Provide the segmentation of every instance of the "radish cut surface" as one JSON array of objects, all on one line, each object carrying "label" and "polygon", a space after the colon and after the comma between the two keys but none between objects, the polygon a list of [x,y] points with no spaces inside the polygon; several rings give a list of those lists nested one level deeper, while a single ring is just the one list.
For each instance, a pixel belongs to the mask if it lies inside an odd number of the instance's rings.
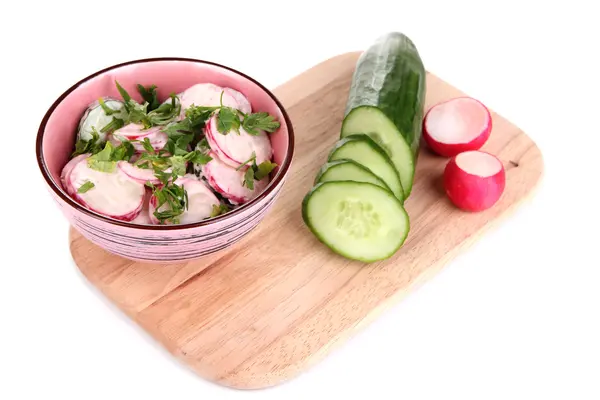
[{"label": "radish cut surface", "polygon": [[246,96],[240,92],[234,89],[230,88],[224,88],[225,92],[230,95],[236,100],[237,104],[237,108],[241,111],[246,114],[250,114],[252,112],[252,108],[250,103]]},{"label": "radish cut surface", "polygon": [[[187,192],[188,198],[188,209],[183,212],[179,217],[179,224],[187,224],[201,221],[210,217],[213,211],[213,206],[220,206],[219,200],[205,183],[199,180],[193,174],[187,174],[175,180],[175,184],[182,185]],[[152,196],[149,203],[149,216],[153,224],[160,224],[154,213],[158,204],[156,197]],[[158,211],[163,211],[168,210],[168,204],[163,204]]]},{"label": "radish cut surface", "polygon": [[91,155],[89,154],[82,154],[75,157],[68,162],[63,168],[61,172],[61,177],[60,177],[64,190],[66,190],[69,195],[73,196],[75,192],[70,184],[70,175],[74,168],[81,160],[86,159]]},{"label": "radish cut surface", "polygon": [[120,170],[132,179],[144,184],[148,182],[155,184],[161,183],[160,181],[155,175],[154,170],[150,168],[146,169],[144,168],[140,168],[126,161],[119,161],[118,166]]},{"label": "radish cut surface", "polygon": [[239,135],[236,131],[231,131],[226,134],[220,133],[217,128],[217,117],[213,116],[206,125],[205,133],[208,143],[211,148],[221,159],[226,164],[236,168],[251,159],[253,152],[256,156],[256,163],[258,164],[271,159],[273,154],[270,140],[266,133],[261,130],[258,135],[250,135],[242,128],[239,129]]},{"label": "radish cut surface", "polygon": [[242,204],[252,199],[265,189],[270,179],[266,177],[259,181],[254,181],[254,186],[252,190],[243,185],[246,168],[239,169],[239,171],[221,161],[216,153],[210,152],[212,160],[203,166],[202,174],[207,179],[208,183],[215,191],[235,204]]},{"label": "radish cut surface", "polygon": [[144,130],[142,124],[128,124],[109,135],[108,139],[115,147],[121,144],[120,136],[127,140],[133,141],[132,144],[135,150],[141,152],[145,151],[142,142],[147,138],[154,150],[162,150],[168,141],[168,135],[161,131],[162,127],[154,127]]},{"label": "radish cut surface", "polygon": [[448,163],[444,172],[444,185],[447,196],[457,207],[466,211],[476,212],[485,210],[493,206],[500,198],[505,188],[505,171],[501,162],[494,155],[481,151],[468,151],[453,157]]},{"label": "radish cut surface", "polygon": [[182,112],[186,109],[193,105],[198,106],[221,106],[221,93],[223,92],[222,102],[223,106],[238,108],[238,103],[233,95],[225,90],[223,87],[210,83],[200,83],[190,87],[183,92],[180,97]]},{"label": "radish cut surface", "polygon": [[[71,172],[70,177],[70,184],[75,194],[76,199],[84,206],[94,211],[113,218],[125,221],[130,221],[137,217],[143,206],[145,191],[144,185],[130,178],[117,167],[113,173],[102,172],[95,170],[89,167],[86,158],[77,163]],[[95,186],[83,193],[77,193],[78,189],[88,182],[90,182]]]},{"label": "radish cut surface", "polygon": [[490,112],[480,101],[467,97],[459,97],[438,104],[432,107],[427,113],[424,120],[424,139],[432,150],[440,155],[450,157],[469,150],[479,150],[489,138],[492,127],[492,122]]}]

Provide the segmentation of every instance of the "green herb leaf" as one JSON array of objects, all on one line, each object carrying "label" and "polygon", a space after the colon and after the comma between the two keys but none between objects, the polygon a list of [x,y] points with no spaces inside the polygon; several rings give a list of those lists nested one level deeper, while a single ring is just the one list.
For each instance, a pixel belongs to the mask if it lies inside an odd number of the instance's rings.
[{"label": "green herb leaf", "polygon": [[246,170],[246,171],[244,175],[243,186],[245,186],[252,190],[254,189],[254,169],[251,167]]},{"label": "green herb leaf", "polygon": [[169,161],[171,165],[172,171],[172,173],[178,176],[182,176],[185,175],[186,171],[186,161],[184,157],[176,155],[174,156],[169,157]]},{"label": "green herb leaf", "polygon": [[128,92],[115,80],[115,82],[117,89],[122,97],[125,104],[125,108],[127,108],[129,101],[132,100],[132,99]]},{"label": "green herb leaf", "polygon": [[217,207],[217,205],[213,205],[212,211],[210,216],[211,218],[214,217],[224,214],[230,211],[229,207],[225,204],[224,203],[220,203]]},{"label": "green herb leaf", "polygon": [[222,107],[217,115],[217,129],[220,133],[224,134],[228,134],[232,129],[239,134],[239,129],[241,125],[240,119],[238,114],[236,110],[232,108],[228,107]]},{"label": "green herb leaf", "polygon": [[119,129],[125,125],[125,123],[122,119],[114,117],[113,117],[112,121],[100,129],[102,133],[110,133],[115,131]]},{"label": "green herb leaf", "polygon": [[280,127],[280,123],[276,121],[274,117],[270,115],[266,112],[260,112],[256,113],[250,114],[244,117],[242,122],[242,126],[245,131],[252,135],[258,135],[261,131],[265,131],[271,133],[278,129]]},{"label": "green herb leaf", "polygon": [[79,155],[88,153],[95,154],[101,151],[103,147],[99,139],[99,134],[93,126],[92,128],[92,139],[88,140],[79,139],[76,143],[74,152],[72,153],[72,157]]},{"label": "green herb leaf", "polygon": [[106,115],[109,116],[113,114],[117,113],[121,110],[110,109],[112,108],[108,107],[104,101],[104,100],[102,97],[98,99],[98,101],[101,107]]},{"label": "green herb leaf", "polygon": [[147,116],[149,122],[154,126],[166,125],[173,121],[180,115],[181,111],[181,104],[177,96],[173,94],[171,96],[171,102],[166,102],[162,104],[155,109],[149,112]]},{"label": "green herb leaf", "polygon": [[91,189],[95,186],[91,181],[87,181],[76,191],[79,193],[85,193]]},{"label": "green herb leaf", "polygon": [[135,153],[135,149],[133,145],[130,141],[126,140],[122,140],[121,144],[112,151],[111,158],[112,161],[118,161],[122,160],[129,161],[134,154]]},{"label": "green herb leaf", "polygon": [[157,94],[157,86],[153,84],[147,88],[140,84],[137,84],[137,88],[144,101],[148,103],[148,112],[159,108],[160,104]]},{"label": "green herb leaf", "polygon": [[253,166],[252,169],[255,169],[254,178],[259,181],[268,176],[277,166],[278,165],[268,160],[263,162],[257,166]]},{"label": "green herb leaf", "polygon": [[249,163],[253,163],[256,159],[256,155],[253,151],[251,157],[235,169],[238,171],[248,164]]},{"label": "green herb leaf", "polygon": [[145,137],[142,142],[142,147],[143,145],[144,150],[150,154],[154,155],[155,153],[155,151],[148,137]]},{"label": "green herb leaf", "polygon": [[89,157],[87,162],[89,167],[95,170],[109,173],[114,172],[116,166],[116,162],[111,160],[111,156],[114,149],[111,143],[108,140],[105,145],[104,149],[96,154]]},{"label": "green herb leaf", "polygon": [[[153,214],[159,221],[159,223],[163,224],[169,221],[175,223],[179,223],[179,217],[188,207],[189,201],[187,193],[184,187],[168,181],[168,177],[163,183],[164,178],[171,175],[162,173],[160,178],[163,185],[161,186],[152,186],[153,194],[157,200],[157,204],[156,209]],[[164,207],[167,209],[160,210]]]},{"label": "green herb leaf", "polygon": [[195,150],[186,154],[184,157],[186,161],[192,162],[194,164],[204,165],[211,161],[213,157],[207,156],[209,155],[203,153],[199,150]]}]

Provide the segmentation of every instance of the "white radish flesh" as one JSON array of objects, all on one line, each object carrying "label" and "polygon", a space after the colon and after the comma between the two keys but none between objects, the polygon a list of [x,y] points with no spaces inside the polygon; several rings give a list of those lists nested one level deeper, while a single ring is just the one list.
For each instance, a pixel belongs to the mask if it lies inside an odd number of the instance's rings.
[{"label": "white radish flesh", "polygon": [[[99,101],[96,101],[89,105],[80,120],[78,128],[78,139],[82,139],[88,141],[92,139],[92,133],[94,128],[98,133],[101,142],[106,141],[106,133],[101,132],[101,129],[112,121],[113,117],[123,118],[122,112],[115,113],[111,115],[107,115],[104,110],[100,105]],[[122,102],[117,100],[106,97],[102,99],[107,107],[113,110],[122,110],[124,105]]]},{"label": "white radish flesh", "polygon": [[239,134],[233,130],[225,134],[220,133],[217,128],[217,117],[213,116],[207,123],[205,129],[205,134],[208,142],[211,148],[221,159],[226,164],[236,168],[249,160],[254,153],[256,157],[256,163],[258,164],[271,159],[273,154],[270,140],[266,133],[261,130],[258,135],[250,135],[242,128],[239,129]]},{"label": "white radish flesh", "polygon": [[132,141],[132,145],[136,151],[141,152],[145,151],[142,142],[146,139],[148,139],[151,145],[154,150],[162,150],[168,141],[168,135],[161,131],[162,127],[152,127],[145,130],[141,124],[128,124],[109,135],[108,139],[114,147],[121,144],[120,136],[127,140]]},{"label": "white radish flesh", "polygon": [[[69,181],[71,186],[75,193],[76,198],[81,204],[90,209],[106,216],[125,221],[130,221],[137,217],[142,209],[145,192],[144,185],[130,178],[117,167],[114,172],[106,173],[89,168],[87,158],[78,162],[71,172]],[[90,181],[94,186],[90,189],[83,193],[78,193],[79,188]]]},{"label": "white radish flesh", "polygon": [[[219,200],[205,183],[197,179],[194,175],[187,174],[178,178],[174,183],[183,186],[187,193],[188,199],[188,209],[183,212],[178,218],[180,224],[187,224],[201,221],[210,217],[213,211],[213,206],[220,206]],[[151,196],[149,204],[149,213],[152,223],[159,224],[159,221],[154,214],[158,203],[156,196]],[[158,211],[168,210],[168,205],[164,203]]]},{"label": "white radish flesh", "polygon": [[136,166],[129,162],[125,161],[119,161],[118,166],[121,171],[127,175],[132,179],[140,183],[144,184],[147,182],[154,184],[159,184],[160,180],[156,177],[153,169],[149,168],[141,168]]},{"label": "white radish flesh", "polygon": [[456,206],[464,210],[473,212],[482,211],[491,207],[499,200],[505,188],[505,168],[499,159],[488,153],[480,151],[468,151],[458,154],[449,161],[444,172],[444,186],[448,197]]},{"label": "white radish flesh", "polygon": [[465,151],[476,150],[480,149],[489,138],[492,127],[492,122],[490,112],[480,101],[467,97],[458,97],[435,105],[428,111],[424,119],[423,132],[424,139],[433,151],[442,156],[451,157]]},{"label": "white radish flesh", "polygon": [[137,217],[132,220],[131,223],[136,224],[145,225],[149,225],[153,224],[150,217],[149,206],[149,202],[151,195],[150,189],[146,189],[141,212],[139,213]]},{"label": "white radish flesh", "polygon": [[225,92],[231,95],[236,101],[238,105],[237,104],[237,108],[241,111],[246,114],[250,114],[252,112],[252,108],[250,103],[246,96],[240,92],[234,89],[230,88],[224,88]]},{"label": "white radish flesh", "polygon": [[222,101],[223,106],[237,108],[238,104],[235,98],[222,87],[211,83],[200,83],[190,87],[183,92],[180,98],[183,111],[193,105],[198,106],[210,106],[212,107],[221,105],[221,94],[223,94]]},{"label": "white radish flesh", "polygon": [[213,159],[204,166],[202,174],[207,180],[209,185],[217,192],[234,204],[242,204],[252,199],[262,192],[268,184],[269,180],[268,176],[259,181],[254,181],[254,186],[252,190],[243,184],[244,180],[244,175],[247,168],[242,168],[239,171],[221,161],[215,152],[209,154]]}]

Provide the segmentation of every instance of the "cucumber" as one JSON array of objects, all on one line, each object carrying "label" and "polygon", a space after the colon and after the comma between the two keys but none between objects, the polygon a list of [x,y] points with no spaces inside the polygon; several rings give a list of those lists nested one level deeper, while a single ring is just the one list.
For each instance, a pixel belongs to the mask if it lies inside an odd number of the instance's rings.
[{"label": "cucumber", "polygon": [[387,184],[368,169],[362,165],[355,162],[355,161],[344,159],[329,162],[322,166],[317,175],[314,184],[330,181],[354,181],[371,183],[380,186],[386,190],[390,190]]},{"label": "cucumber", "polygon": [[403,245],[410,229],[409,218],[400,201],[389,191],[373,183],[348,181],[330,181],[317,183],[305,197],[302,204],[302,214],[304,222],[317,239],[337,254],[347,258],[364,262],[372,262],[389,258]]},{"label": "cucumber", "polygon": [[422,122],[424,115],[426,84],[426,71],[414,43],[405,35],[393,32],[379,37],[359,58],[353,76],[341,131],[341,137],[361,133],[369,135],[386,151],[399,174],[404,190],[404,199],[411,194],[422,133]]},{"label": "cucumber", "polygon": [[404,201],[402,185],[398,174],[386,152],[374,141],[368,136],[364,134],[351,135],[337,141],[328,158],[328,162],[344,159],[348,159],[357,162],[365,167],[386,183],[393,194],[402,202]]}]

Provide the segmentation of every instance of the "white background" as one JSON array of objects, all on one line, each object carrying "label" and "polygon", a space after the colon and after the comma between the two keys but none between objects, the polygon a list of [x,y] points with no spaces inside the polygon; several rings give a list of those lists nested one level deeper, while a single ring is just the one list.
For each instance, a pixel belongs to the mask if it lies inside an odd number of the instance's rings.
[{"label": "white background", "polygon": [[[598,86],[600,25],[593,1],[457,1],[366,1],[336,5],[330,1],[216,2],[138,1],[125,4],[104,0],[68,4],[57,0],[25,5],[15,1],[2,6],[0,29],[2,91],[1,101],[3,156],[0,160],[5,181],[0,198],[3,214],[0,268],[0,399],[260,399],[342,398],[353,394],[381,399],[600,399],[600,293],[598,163],[594,157],[600,145]],[[381,33],[400,30],[414,39],[429,70],[487,104],[525,130],[542,149],[546,167],[544,180],[535,197],[450,264],[434,279],[394,307],[314,368],[288,383],[268,390],[246,392],[227,389],[205,382],[181,366],[85,282],[72,262],[68,251],[67,224],[48,195],[35,162],[34,140],[41,117],[56,97],[77,80],[101,68],[138,57],[177,56],[210,59],[240,69],[273,88],[322,60],[347,51],[364,49]]]}]

